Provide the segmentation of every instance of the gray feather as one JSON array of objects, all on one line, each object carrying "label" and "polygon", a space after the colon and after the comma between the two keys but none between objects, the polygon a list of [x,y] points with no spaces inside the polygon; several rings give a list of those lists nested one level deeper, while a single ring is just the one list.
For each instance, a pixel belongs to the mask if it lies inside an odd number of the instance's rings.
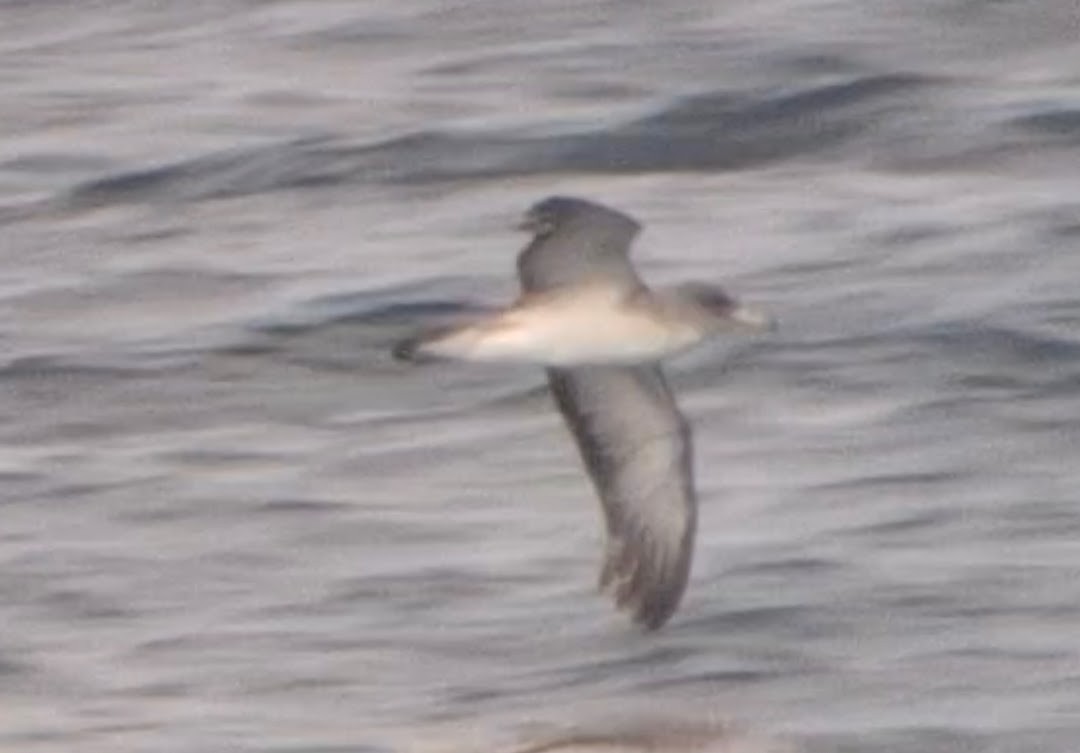
[{"label": "gray feather", "polygon": [[599,366],[547,370],[554,401],[567,422],[602,503],[608,538],[600,579],[600,588],[612,592],[618,606],[629,611],[637,622],[652,630],[662,625],[676,609],[687,584],[696,525],[696,500],[693,486],[691,434],[657,365]]},{"label": "gray feather", "polygon": [[535,205],[527,214],[524,226],[534,231],[534,238],[519,255],[517,261],[519,276],[523,290],[528,293],[549,291],[557,288],[600,283],[625,287],[630,290],[640,287],[641,283],[628,258],[630,245],[641,227],[635,220],[616,210],[577,198],[551,197]]}]

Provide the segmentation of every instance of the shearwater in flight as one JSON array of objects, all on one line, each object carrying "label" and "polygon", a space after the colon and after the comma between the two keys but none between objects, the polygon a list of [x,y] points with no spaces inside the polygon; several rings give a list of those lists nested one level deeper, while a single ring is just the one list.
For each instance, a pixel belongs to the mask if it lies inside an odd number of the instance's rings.
[{"label": "shearwater in flight", "polygon": [[654,291],[644,285],[629,260],[630,244],[641,228],[638,222],[620,211],[581,198],[551,197],[531,207],[520,227],[534,236],[516,260],[522,293],[510,307],[469,322],[398,343],[393,355],[400,360],[452,359],[470,361],[531,363],[545,367],[552,395],[569,428],[601,502],[608,539],[599,581],[602,590],[612,592],[617,606],[646,628],[657,629],[673,615],[685,590],[690,568],[697,517],[690,427],[678,409],[659,365],[662,358],[682,352],[717,334],[734,329],[770,329],[770,317],[734,300],[718,287],[697,282]]}]

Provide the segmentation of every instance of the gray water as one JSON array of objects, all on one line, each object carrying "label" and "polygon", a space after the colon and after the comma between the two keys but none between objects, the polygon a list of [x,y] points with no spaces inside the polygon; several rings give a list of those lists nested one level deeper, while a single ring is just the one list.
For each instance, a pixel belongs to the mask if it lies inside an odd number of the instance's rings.
[{"label": "gray water", "polygon": [[[573,0],[3,1],[0,13],[0,750],[291,753],[506,750],[567,731],[722,722],[743,735],[808,751],[1062,753],[1080,751],[1080,336],[1080,13],[1074,0],[748,0],[654,3]],[[390,361],[387,345],[457,299],[499,303],[514,295],[513,258],[524,239],[509,228],[527,206],[553,192],[583,195],[621,207],[647,224],[635,255],[651,281],[714,280],[780,319],[777,333],[710,346],[671,364],[670,373],[695,428],[702,517],[697,560],[684,607],[662,633],[639,635],[593,591],[602,537],[596,502],[536,370],[466,366],[414,369]]]}]

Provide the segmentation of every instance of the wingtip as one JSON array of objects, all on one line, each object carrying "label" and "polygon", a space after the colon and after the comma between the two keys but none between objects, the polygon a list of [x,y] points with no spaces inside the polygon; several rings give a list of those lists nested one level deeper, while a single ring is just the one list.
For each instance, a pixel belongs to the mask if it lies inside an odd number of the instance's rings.
[{"label": "wingtip", "polygon": [[630,547],[612,541],[599,577],[599,589],[613,598],[617,609],[627,613],[633,623],[644,631],[651,632],[663,627],[677,611],[687,585],[689,565],[689,554],[673,563],[648,562]]},{"label": "wingtip", "polygon": [[653,632],[658,630],[668,623],[678,609],[679,597],[672,599],[664,594],[658,602],[648,599],[639,602],[632,607],[630,611],[631,618],[634,624],[645,632]]}]

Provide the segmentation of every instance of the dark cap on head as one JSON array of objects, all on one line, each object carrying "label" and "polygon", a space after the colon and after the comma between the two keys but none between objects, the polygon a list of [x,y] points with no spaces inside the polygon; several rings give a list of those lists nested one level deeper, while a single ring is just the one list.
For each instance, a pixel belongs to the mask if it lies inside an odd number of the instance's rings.
[{"label": "dark cap on head", "polygon": [[742,303],[728,294],[720,287],[706,283],[694,282],[680,285],[676,288],[679,298],[690,301],[699,311],[703,312],[715,323],[735,326],[736,328],[757,331],[773,330],[777,327],[775,319],[767,313],[755,307]]},{"label": "dark cap on head", "polygon": [[679,285],[678,290],[680,294],[692,300],[704,309],[717,316],[726,316],[739,305],[737,301],[718,286],[700,282],[692,282]]}]

